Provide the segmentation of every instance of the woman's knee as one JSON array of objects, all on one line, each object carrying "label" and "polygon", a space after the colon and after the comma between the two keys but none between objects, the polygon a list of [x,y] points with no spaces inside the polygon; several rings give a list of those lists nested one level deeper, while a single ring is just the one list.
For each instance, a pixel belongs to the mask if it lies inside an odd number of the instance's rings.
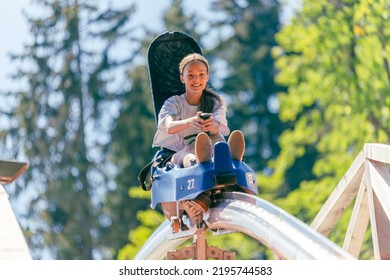
[{"label": "woman's knee", "polygon": [[183,162],[184,157],[188,154],[193,154],[195,153],[194,146],[192,145],[188,145],[190,146],[186,146],[181,150],[179,151],[174,154],[171,160],[172,163],[176,165],[181,165]]},{"label": "woman's knee", "polygon": [[218,142],[226,142],[225,138],[224,137],[221,133],[220,134],[219,132],[215,134],[210,136],[211,142],[212,140],[213,145]]}]

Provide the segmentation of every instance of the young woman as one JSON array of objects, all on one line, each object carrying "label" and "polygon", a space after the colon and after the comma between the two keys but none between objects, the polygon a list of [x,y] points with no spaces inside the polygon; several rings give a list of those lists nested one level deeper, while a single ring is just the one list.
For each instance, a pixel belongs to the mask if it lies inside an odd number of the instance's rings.
[{"label": "young woman", "polygon": [[[153,141],[153,146],[163,147],[175,152],[171,160],[172,164],[188,166],[192,165],[195,159],[199,162],[204,162],[212,160],[213,144],[219,141],[225,141],[224,136],[229,135],[230,131],[226,118],[226,108],[222,99],[217,93],[206,85],[209,80],[210,70],[209,64],[206,58],[199,54],[193,53],[183,58],[179,66],[180,74],[180,78],[185,87],[185,92],[181,95],[173,96],[167,99],[161,109],[158,118],[158,128]],[[237,131],[231,134],[236,136],[228,142],[236,148],[244,149],[243,135]],[[202,113],[211,113],[208,119],[202,118]],[[242,152],[238,151],[238,156]]]}]

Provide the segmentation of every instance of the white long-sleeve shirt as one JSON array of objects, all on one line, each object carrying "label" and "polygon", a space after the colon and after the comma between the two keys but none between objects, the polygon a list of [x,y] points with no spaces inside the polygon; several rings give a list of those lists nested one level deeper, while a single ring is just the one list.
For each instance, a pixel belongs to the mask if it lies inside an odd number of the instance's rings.
[{"label": "white long-sleeve shirt", "polygon": [[[152,147],[164,147],[176,152],[182,150],[185,146],[184,137],[191,135],[200,133],[201,129],[196,129],[192,127],[187,128],[175,134],[169,134],[164,120],[169,116],[176,116],[177,121],[178,120],[186,119],[195,116],[199,109],[197,105],[196,106],[188,104],[185,98],[185,94],[173,96],[167,99],[161,109],[158,118],[158,129],[154,137]],[[223,136],[229,135],[230,131],[227,124],[226,113],[226,107],[215,101],[213,112],[213,119],[217,120],[220,124],[219,131]]]}]

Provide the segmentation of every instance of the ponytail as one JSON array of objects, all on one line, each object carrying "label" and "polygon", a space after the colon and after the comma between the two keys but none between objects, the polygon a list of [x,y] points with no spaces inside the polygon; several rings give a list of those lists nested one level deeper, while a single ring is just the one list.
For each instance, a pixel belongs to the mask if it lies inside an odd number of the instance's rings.
[{"label": "ponytail", "polygon": [[203,92],[200,103],[200,111],[204,112],[205,113],[212,113],[214,108],[215,102],[217,102],[222,105],[223,102],[221,98],[214,90],[209,87],[206,87],[203,91]]}]

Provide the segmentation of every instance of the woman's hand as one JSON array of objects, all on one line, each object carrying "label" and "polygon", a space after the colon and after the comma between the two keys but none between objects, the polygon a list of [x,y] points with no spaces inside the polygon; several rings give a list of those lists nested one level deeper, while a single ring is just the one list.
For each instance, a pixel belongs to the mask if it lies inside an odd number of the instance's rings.
[{"label": "woman's hand", "polygon": [[202,118],[201,116],[202,112],[200,110],[194,117],[190,118],[190,126],[194,128],[198,129],[203,132],[208,132],[212,134],[214,134],[218,132],[218,126],[216,126],[216,121],[219,125],[219,123],[212,118],[212,114],[210,114],[210,117],[206,119]]},{"label": "woman's hand", "polygon": [[204,125],[204,120],[200,117],[201,111],[198,111],[196,115],[195,116],[188,119],[189,123],[189,126],[193,128],[198,129],[203,131],[202,129],[203,123]]},{"label": "woman's hand", "polygon": [[203,121],[200,117],[200,112],[199,112],[193,117],[181,120],[177,120],[175,117],[171,116],[167,116],[165,120],[165,124],[167,128],[167,132],[170,134],[175,134],[186,129],[190,127],[200,130],[201,130],[203,122]]},{"label": "woman's hand", "polygon": [[211,114],[209,118],[205,120],[200,117],[201,112],[197,112],[197,114],[193,117],[183,120],[176,120],[171,116],[167,117],[166,120],[166,125],[168,129],[168,133],[170,134],[174,134],[187,128],[190,127],[197,129],[203,132],[208,132],[212,135],[218,133],[220,123],[217,121],[213,119],[213,115]]},{"label": "woman's hand", "polygon": [[208,132],[212,135],[218,133],[219,126],[220,124],[217,120],[213,119],[213,115],[211,113],[211,115],[208,119],[204,120],[201,121],[203,121],[201,126],[201,130],[204,132]]}]

